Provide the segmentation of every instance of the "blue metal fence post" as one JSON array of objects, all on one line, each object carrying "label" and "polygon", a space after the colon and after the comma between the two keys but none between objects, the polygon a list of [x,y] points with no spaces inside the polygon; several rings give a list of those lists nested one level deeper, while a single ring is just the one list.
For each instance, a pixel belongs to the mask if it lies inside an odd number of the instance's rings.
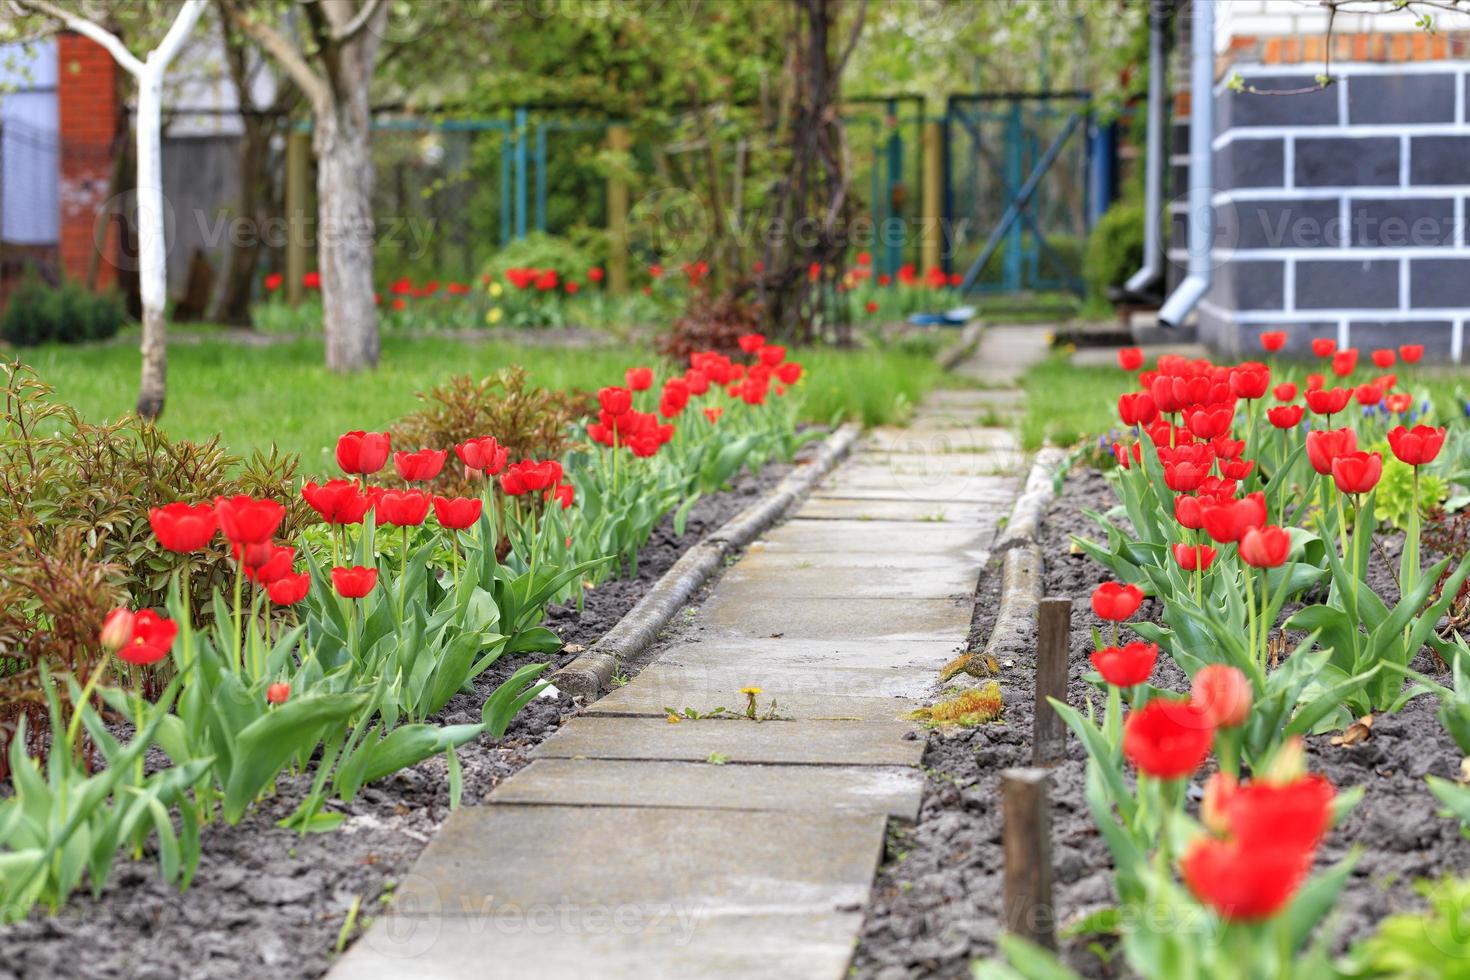
[{"label": "blue metal fence post", "polygon": [[[889,100],[887,107],[887,120],[890,133],[887,143],[887,187],[888,207],[892,206],[894,192],[903,181],[903,144],[897,117],[898,106],[895,100]],[[885,250],[887,257],[886,264],[891,275],[902,263],[902,234],[892,234],[886,228],[884,232]],[[890,215],[895,218],[902,219],[902,215],[898,214],[895,209]]]},{"label": "blue metal fence post", "polygon": [[510,243],[512,231],[511,216],[512,199],[511,194],[511,172],[512,136],[508,131],[502,134],[501,146],[500,175],[500,210],[501,242],[502,248]]},{"label": "blue metal fence post", "polygon": [[515,237],[522,240],[527,234],[527,111],[524,107],[517,107],[514,112],[515,146]]},{"label": "blue metal fence post", "polygon": [[536,132],[535,167],[535,216],[536,230],[542,233],[546,232],[547,214],[547,124],[543,122],[538,124]]},{"label": "blue metal fence post", "polygon": [[[1013,188],[1019,188],[1024,178],[1022,154],[1026,137],[1020,101],[1012,103],[1007,125],[1006,183]],[[1021,288],[1023,235],[1020,224],[1013,224],[1007,237],[1006,251],[1003,261],[1003,288],[1007,291],[1017,291]]]}]

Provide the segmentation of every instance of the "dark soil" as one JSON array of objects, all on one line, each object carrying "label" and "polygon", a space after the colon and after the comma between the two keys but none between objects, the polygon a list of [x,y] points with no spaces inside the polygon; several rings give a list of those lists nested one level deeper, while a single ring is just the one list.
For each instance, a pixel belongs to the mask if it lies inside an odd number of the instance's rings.
[{"label": "dark soil", "polygon": [[[252,811],[239,825],[208,827],[203,836],[203,855],[193,885],[182,894],[162,882],[152,861],[120,862],[99,898],[81,892],[55,917],[37,909],[27,921],[0,928],[0,978],[115,978],[131,980],[174,978],[308,978],[323,975],[335,958],[335,946],[353,899],[362,899],[358,930],[374,915],[449,812],[446,760],[439,755],[363,790],[353,804],[328,807],[348,815],[337,831],[302,837],[276,826],[309,790],[309,776],[282,779],[278,796]],[[683,535],[676,535],[667,517],[641,552],[637,576],[608,582],[588,594],[583,608],[553,606],[545,621],[570,648],[551,659],[554,671],[611,628],[688,548],[756,500],[792,468],[770,464],[757,478],[742,474],[728,491],[702,498],[692,509]],[[463,778],[463,805],[476,805],[503,780],[528,763],[528,753],[579,708],[568,696],[543,696],[531,702],[499,740],[485,736],[458,749]],[[525,661],[513,659],[497,665],[476,681],[476,695],[458,695],[435,721],[447,724],[476,723],[485,697]]]},{"label": "dark soil", "polygon": [[[1034,633],[1006,640],[999,679],[1006,705],[1003,722],[982,728],[931,732],[925,760],[929,781],[918,824],[895,831],[876,884],[855,961],[856,975],[894,980],[915,977],[968,977],[971,960],[992,954],[1000,927],[1003,864],[998,774],[1006,767],[1030,765],[1034,699]],[[1423,779],[1427,773],[1454,779],[1462,756],[1435,717],[1435,699],[1420,696],[1395,715],[1378,717],[1369,740],[1351,747],[1332,746],[1326,734],[1308,739],[1308,768],[1325,774],[1340,790],[1363,784],[1367,791],[1361,803],[1328,837],[1318,854],[1319,870],[1341,859],[1355,846],[1362,854],[1330,920],[1337,951],[1370,933],[1387,914],[1423,906],[1413,884],[1420,878],[1470,874],[1470,852],[1455,822],[1441,818]],[[1113,507],[1112,491],[1097,471],[1077,470],[1049,510],[1040,540],[1045,563],[1045,595],[1073,597],[1070,700],[1075,706],[1100,697],[1081,677],[1089,668],[1092,627],[1104,628],[1087,601],[1094,587],[1111,577],[1104,567],[1071,549],[1070,535],[1100,536],[1083,508],[1104,512]],[[1110,855],[1084,802],[1086,752],[1069,737],[1068,758],[1050,771],[1051,841],[1059,933],[1088,913],[1114,904]],[[1000,581],[998,558],[982,577],[969,648],[982,649],[991,629]],[[1089,976],[1114,976],[1088,947],[1091,938],[1064,938],[1063,953],[1070,966]],[[1163,656],[1152,680],[1161,687],[1187,691],[1186,676]],[[1397,591],[1386,571],[1374,588],[1390,602]],[[1157,617],[1157,604],[1150,599],[1138,615]],[[1436,665],[1423,656],[1415,667],[1434,674]],[[1396,564],[1398,541],[1389,541],[1384,550]]]}]

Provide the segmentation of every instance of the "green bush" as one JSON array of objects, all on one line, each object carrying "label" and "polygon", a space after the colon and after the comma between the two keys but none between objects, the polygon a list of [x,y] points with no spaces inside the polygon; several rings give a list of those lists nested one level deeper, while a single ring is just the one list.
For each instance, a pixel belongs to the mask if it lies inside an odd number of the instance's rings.
[{"label": "green bush", "polygon": [[94,294],[75,282],[66,281],[58,288],[50,287],[37,276],[29,275],[12,295],[0,321],[0,337],[17,346],[32,346],[48,342],[77,343],[110,338],[118,333],[126,314],[117,294]]},{"label": "green bush", "polygon": [[1088,288],[1089,298],[1103,299],[1110,287],[1122,286],[1143,263],[1144,211],[1142,203],[1137,201],[1118,201],[1112,205],[1092,230],[1083,265],[1083,272]]},{"label": "green bush", "polygon": [[586,285],[587,271],[596,263],[588,252],[568,239],[537,232],[515,241],[495,253],[488,262],[485,270],[493,279],[504,283],[506,269],[519,268],[553,269],[562,277],[576,280]]}]

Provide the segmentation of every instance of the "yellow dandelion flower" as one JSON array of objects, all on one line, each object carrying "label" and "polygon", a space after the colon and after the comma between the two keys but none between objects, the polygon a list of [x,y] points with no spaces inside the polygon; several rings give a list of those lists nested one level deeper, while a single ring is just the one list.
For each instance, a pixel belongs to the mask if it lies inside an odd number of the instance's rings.
[{"label": "yellow dandelion flower", "polygon": [[488,287],[488,294],[492,297],[497,298],[503,294],[503,288],[498,281],[491,281]]},{"label": "yellow dandelion flower", "polygon": [[666,720],[668,724],[677,724],[681,722],[681,718],[677,715],[672,713],[666,716]]},{"label": "yellow dandelion flower", "polygon": [[763,693],[762,688],[753,686],[745,687],[740,690],[741,694],[749,696],[757,696]]}]

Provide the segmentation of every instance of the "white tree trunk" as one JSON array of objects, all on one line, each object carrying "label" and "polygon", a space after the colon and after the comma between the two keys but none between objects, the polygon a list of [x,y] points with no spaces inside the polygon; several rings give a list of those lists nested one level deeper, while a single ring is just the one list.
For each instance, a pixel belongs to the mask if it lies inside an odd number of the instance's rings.
[{"label": "white tree trunk", "polygon": [[374,173],[370,152],[370,126],[366,83],[330,106],[316,106],[314,122],[314,149],[317,157],[319,214],[318,252],[323,308],[327,366],[330,370],[349,372],[375,367],[379,356],[377,311],[374,299],[374,228],[371,203]]},{"label": "white tree trunk", "polygon": [[148,420],[156,419],[162,412],[166,395],[167,329],[165,314],[167,298],[167,252],[161,167],[161,111],[163,64],[156,64],[150,59],[139,78],[136,122],[137,183],[135,208],[138,239],[139,285],[142,311],[141,374],[137,413]]}]

